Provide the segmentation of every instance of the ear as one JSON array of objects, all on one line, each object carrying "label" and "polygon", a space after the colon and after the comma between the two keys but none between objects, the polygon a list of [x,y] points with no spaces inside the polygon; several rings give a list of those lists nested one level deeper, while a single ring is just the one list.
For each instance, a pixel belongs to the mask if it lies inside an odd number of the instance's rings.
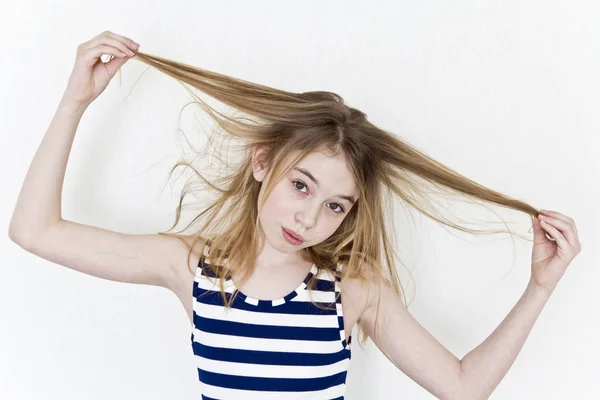
[{"label": "ear", "polygon": [[262,182],[267,174],[268,172],[268,166],[266,161],[266,157],[268,153],[269,147],[266,145],[255,145],[253,148],[252,161],[253,175],[257,181]]}]

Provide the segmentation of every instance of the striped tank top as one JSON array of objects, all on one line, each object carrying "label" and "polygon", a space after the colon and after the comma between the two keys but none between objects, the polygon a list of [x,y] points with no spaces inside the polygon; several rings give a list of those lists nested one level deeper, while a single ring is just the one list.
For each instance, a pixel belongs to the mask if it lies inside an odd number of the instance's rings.
[{"label": "striped tank top", "polygon": [[[230,310],[225,309],[218,284],[213,283],[216,276],[210,268],[210,260],[206,258],[206,274],[214,280],[209,281],[202,268],[202,260],[197,265],[193,286],[193,321],[191,342],[203,400],[250,400],[327,399],[343,400],[347,371],[351,357],[351,335],[346,343],[339,278],[325,270],[317,279],[311,294],[314,301],[334,309],[325,311],[311,303],[307,283],[319,271],[314,264],[304,280],[294,291],[277,300],[266,300],[254,299],[239,291]],[[237,288],[230,276],[223,284],[228,300]]]}]

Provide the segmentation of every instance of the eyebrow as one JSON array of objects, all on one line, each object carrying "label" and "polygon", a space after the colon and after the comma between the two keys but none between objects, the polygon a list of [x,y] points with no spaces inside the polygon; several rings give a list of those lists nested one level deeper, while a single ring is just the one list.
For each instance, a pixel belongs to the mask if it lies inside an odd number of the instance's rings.
[{"label": "eyebrow", "polygon": [[[309,178],[318,186],[319,186],[319,181],[307,170],[303,168],[295,167],[293,169],[298,171],[304,174]],[[344,199],[348,201],[353,204],[355,204],[355,200],[354,197],[346,195],[338,195],[334,197],[339,197]]]}]

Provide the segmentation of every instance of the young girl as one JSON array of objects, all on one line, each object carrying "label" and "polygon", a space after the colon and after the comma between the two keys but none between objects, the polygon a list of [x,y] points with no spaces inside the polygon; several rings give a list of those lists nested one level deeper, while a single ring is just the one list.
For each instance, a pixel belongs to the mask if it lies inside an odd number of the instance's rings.
[{"label": "young girl", "polygon": [[[345,104],[341,96],[328,92],[291,93],[236,79],[137,51],[139,46],[130,39],[107,31],[79,46],[74,67],[60,105],[27,173],[10,225],[10,237],[27,251],[90,275],[123,282],[159,285],[173,291],[183,303],[192,325],[191,342],[203,399],[343,399],[353,328],[361,329],[363,342],[369,336],[390,361],[414,381],[440,399],[481,399],[489,397],[510,368],[544,305],[581,246],[573,219],[554,211],[545,212],[473,182],[369,122],[364,113]],[[254,118],[232,118],[219,113],[198,98],[198,102],[226,134],[239,139],[243,145],[239,164],[218,169],[225,174],[214,184],[195,171],[219,196],[194,219],[202,225],[191,235],[166,234],[128,235],[62,219],[61,189],[69,153],[78,123],[86,109],[103,91],[122,65],[133,57]],[[474,231],[435,216],[435,210],[427,207],[427,183],[450,192],[522,211],[532,217],[533,239],[531,277],[524,294],[504,321],[485,341],[459,361],[409,314],[391,253],[393,224],[385,207],[393,194],[443,225],[470,232]],[[100,59],[102,53],[117,57],[106,63]]]}]

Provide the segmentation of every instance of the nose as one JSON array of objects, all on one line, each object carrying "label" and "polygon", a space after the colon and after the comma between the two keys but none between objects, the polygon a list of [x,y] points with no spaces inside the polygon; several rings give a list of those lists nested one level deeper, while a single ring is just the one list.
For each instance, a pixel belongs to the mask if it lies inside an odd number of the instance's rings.
[{"label": "nose", "polygon": [[298,222],[306,229],[312,229],[316,225],[320,210],[321,205],[317,202],[312,202],[314,203],[307,202],[306,207],[297,214],[296,220],[297,224]]}]

